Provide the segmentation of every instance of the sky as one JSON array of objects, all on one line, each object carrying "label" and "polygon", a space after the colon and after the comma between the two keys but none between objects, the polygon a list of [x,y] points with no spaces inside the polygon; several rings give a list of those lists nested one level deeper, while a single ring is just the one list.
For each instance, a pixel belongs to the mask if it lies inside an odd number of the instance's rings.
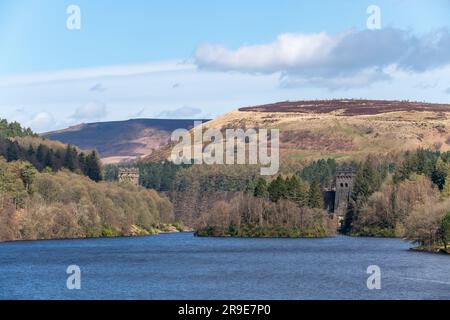
[{"label": "sky", "polygon": [[289,100],[344,98],[397,99],[447,103],[450,99],[450,0],[375,0],[255,1],[168,0],[162,1],[126,0],[0,0],[0,118],[18,121],[38,132],[60,129],[80,123],[138,118],[212,118],[240,107]]}]

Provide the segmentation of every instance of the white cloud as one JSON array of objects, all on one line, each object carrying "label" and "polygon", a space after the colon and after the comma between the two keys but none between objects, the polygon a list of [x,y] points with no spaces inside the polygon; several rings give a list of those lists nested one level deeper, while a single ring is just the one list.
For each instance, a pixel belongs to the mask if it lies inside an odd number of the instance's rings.
[{"label": "white cloud", "polygon": [[92,101],[94,102],[89,102],[89,103],[76,109],[74,114],[73,114],[72,118],[79,121],[94,121],[99,120],[105,117],[107,113],[106,105],[104,103],[97,101]]},{"label": "white cloud", "polygon": [[329,56],[344,35],[340,35],[336,37],[331,36],[325,33],[313,34],[298,34],[286,33],[281,35],[273,42],[268,44],[260,45],[243,46],[234,51],[228,49],[221,45],[209,44],[202,44],[197,47],[195,54],[197,63],[202,67],[223,70],[233,70],[269,73],[283,71],[289,68],[296,68],[304,66],[315,66],[319,67]]},{"label": "white cloud", "polygon": [[235,71],[255,73],[281,73],[285,86],[288,81],[291,87],[294,83],[305,85],[323,86],[333,88],[369,85],[377,81],[389,79],[389,73],[385,71],[394,68],[412,72],[419,73],[438,68],[450,64],[450,32],[446,29],[442,29],[420,36],[416,36],[406,31],[390,28],[379,30],[350,31],[334,35],[325,33],[305,34],[296,34],[290,33],[282,34],[273,42],[260,45],[246,45],[234,50],[229,49],[221,45],[211,44],[202,44],[197,47],[195,54],[195,60],[200,68],[225,71]]},{"label": "white cloud", "polygon": [[368,87],[377,81],[388,80],[392,80],[390,73],[389,68],[385,68],[382,72],[375,68],[368,68],[360,71],[359,73],[338,75],[333,77],[323,77],[319,76],[303,77],[299,75],[286,73],[280,77],[280,83],[281,87],[286,88],[309,87],[326,87],[331,90],[348,90],[354,88]]},{"label": "white cloud", "polygon": [[29,120],[26,124],[27,127],[31,127],[34,131],[39,132],[44,132],[52,128],[55,124],[55,120],[52,114],[47,112],[39,112],[33,116],[31,120]]}]

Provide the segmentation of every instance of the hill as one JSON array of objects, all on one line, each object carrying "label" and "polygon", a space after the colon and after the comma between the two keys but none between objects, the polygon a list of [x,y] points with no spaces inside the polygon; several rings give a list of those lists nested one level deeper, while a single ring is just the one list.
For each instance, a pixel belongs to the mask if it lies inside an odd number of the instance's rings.
[{"label": "hill", "polygon": [[134,119],[126,121],[102,122],[77,125],[63,130],[46,133],[43,136],[50,139],[72,144],[84,149],[97,150],[104,163],[116,163],[133,160],[139,157],[149,155],[155,150],[167,144],[173,131],[177,129],[187,129],[192,128],[195,120],[176,120],[154,119]]},{"label": "hill", "polygon": [[413,150],[419,147],[437,149],[444,151],[450,150],[450,104],[435,104],[415,102],[360,100],[331,100],[327,101],[309,101],[287,102],[238,109],[207,123],[204,127],[222,128],[280,128],[281,156],[283,160],[316,159],[325,157],[351,159],[360,158],[372,153],[377,154],[385,154],[392,151]]},{"label": "hill", "polygon": [[[419,147],[450,151],[450,104],[439,104],[418,102],[373,100],[315,100],[311,101],[282,102],[259,106],[245,107],[234,110],[204,124],[204,128],[215,128],[223,130],[230,128],[265,128],[280,129],[280,140],[282,164],[304,162],[321,158],[348,159],[362,159],[369,154],[386,154],[393,151],[415,150]],[[174,144],[169,144],[143,160],[149,161],[157,161],[169,157],[171,148]]]}]

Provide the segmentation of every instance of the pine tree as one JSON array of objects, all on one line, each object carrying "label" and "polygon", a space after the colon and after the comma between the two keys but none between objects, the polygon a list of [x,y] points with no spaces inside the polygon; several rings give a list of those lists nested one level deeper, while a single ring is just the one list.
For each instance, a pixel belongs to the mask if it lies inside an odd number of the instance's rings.
[{"label": "pine tree", "polygon": [[[109,164],[111,165],[106,165],[105,164],[103,172],[104,171],[103,179],[107,181],[118,181],[119,175],[119,168],[117,165]],[[142,181],[143,186],[148,187],[145,185],[145,181]],[[140,178],[143,178],[143,174],[142,175],[141,173]]]},{"label": "pine tree", "polygon": [[7,154],[6,157],[8,162],[15,161],[19,160],[19,156],[20,148],[16,140],[12,142],[9,142],[7,150]]},{"label": "pine tree", "polygon": [[30,143],[30,145],[27,151],[27,155],[28,159],[32,159],[34,157],[35,153],[35,151],[32,145]]},{"label": "pine tree", "polygon": [[303,207],[307,205],[308,196],[308,192],[306,184],[300,179],[295,175],[289,179],[289,177],[286,181],[287,191],[287,196],[289,200],[293,201],[299,205],[301,207]]},{"label": "pine tree", "polygon": [[69,144],[66,149],[63,165],[63,166],[71,171],[74,171],[76,168],[77,152],[75,148],[74,148]]},{"label": "pine tree", "polygon": [[255,187],[254,194],[255,197],[263,198],[267,198],[269,195],[267,183],[265,179],[261,178],[259,178]]},{"label": "pine tree", "polygon": [[367,201],[370,196],[378,189],[381,183],[381,176],[374,168],[371,161],[365,161],[364,163],[359,165],[357,171],[354,184],[350,202],[349,201],[349,206],[345,216],[342,231],[346,233],[350,232],[352,227],[353,222],[358,215],[359,211],[364,205]]},{"label": "pine tree", "polygon": [[334,159],[320,159],[322,160],[315,161],[303,168],[298,174],[299,177],[310,183],[317,179],[321,185],[325,187],[331,187],[335,175],[337,164]]},{"label": "pine tree", "polygon": [[87,175],[88,171],[87,173],[86,154],[85,156],[84,152],[81,152],[78,156],[78,164],[81,171],[84,175]]},{"label": "pine tree", "polygon": [[63,165],[63,158],[62,151],[59,149],[55,152],[54,157],[54,167],[56,171],[59,171]]},{"label": "pine tree", "polygon": [[450,198],[450,168],[449,168],[446,175],[445,182],[441,193],[441,197],[442,201],[444,199]]},{"label": "pine tree", "polygon": [[346,214],[340,230],[342,233],[347,234],[351,231],[353,220],[355,215],[356,207],[355,201],[352,198],[349,202]]},{"label": "pine tree", "polygon": [[281,199],[286,199],[287,197],[287,193],[285,180],[280,176],[278,176],[277,179],[273,180],[269,185],[268,189],[269,195],[270,200],[273,202],[277,202]]},{"label": "pine tree", "polygon": [[44,168],[48,168],[54,171],[54,153],[52,149],[51,149],[47,152],[44,163]]},{"label": "pine tree", "polygon": [[359,166],[355,179],[352,195],[352,200],[356,201],[361,198],[364,202],[375,190],[373,184],[375,173],[370,163],[366,161],[366,162]]},{"label": "pine tree", "polygon": [[42,144],[40,144],[37,149],[36,156],[38,162],[43,166],[44,164],[45,159],[46,155],[46,147]]},{"label": "pine tree", "polygon": [[439,234],[442,242],[444,245],[446,251],[450,240],[450,212],[444,216],[444,217],[441,223],[440,229],[439,230]]},{"label": "pine tree", "polygon": [[94,150],[92,153],[87,156],[86,161],[87,174],[90,179],[94,181],[98,182],[102,180],[101,168],[100,161],[96,152]]},{"label": "pine tree", "polygon": [[323,195],[319,181],[316,180],[312,182],[310,187],[308,199],[308,203],[309,207],[314,208],[319,208],[323,209],[324,206]]},{"label": "pine tree", "polygon": [[439,190],[443,190],[446,178],[449,168],[447,164],[439,157],[437,161],[436,162],[435,168],[432,174],[432,179],[433,183],[437,185],[439,189]]}]

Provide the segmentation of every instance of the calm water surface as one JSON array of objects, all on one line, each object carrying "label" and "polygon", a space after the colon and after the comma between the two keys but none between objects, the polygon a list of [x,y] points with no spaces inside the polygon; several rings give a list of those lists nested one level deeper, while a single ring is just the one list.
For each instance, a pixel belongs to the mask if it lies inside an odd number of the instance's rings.
[{"label": "calm water surface", "polygon": [[[411,243],[393,239],[382,239],[341,237],[322,239],[235,239],[195,238],[191,233],[181,233],[138,238],[128,238],[0,243],[0,299],[446,299],[450,299],[450,257],[444,255],[410,252]],[[81,291],[71,291],[66,288],[67,267],[74,264],[81,267]],[[382,272],[382,289],[374,291],[367,290],[367,268],[371,265],[378,265]]]}]

